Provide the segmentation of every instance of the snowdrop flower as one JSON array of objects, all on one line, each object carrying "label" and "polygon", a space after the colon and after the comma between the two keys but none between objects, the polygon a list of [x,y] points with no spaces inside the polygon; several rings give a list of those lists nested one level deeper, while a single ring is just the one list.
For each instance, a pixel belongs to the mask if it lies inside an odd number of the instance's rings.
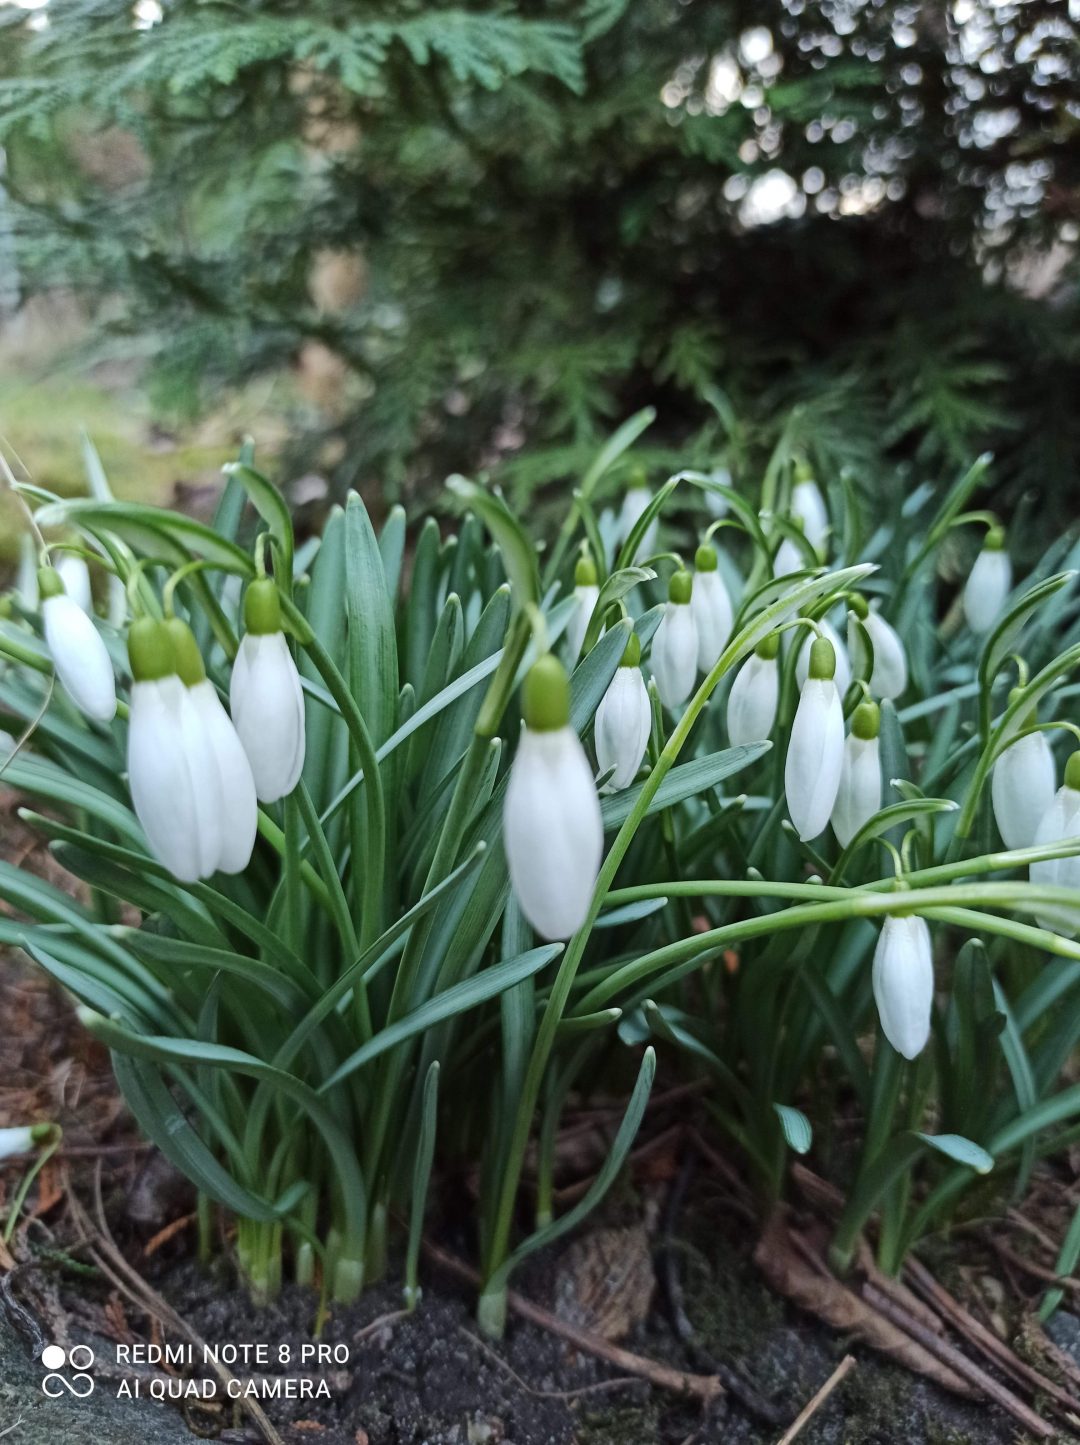
[{"label": "snowdrop flower", "polygon": [[[652,499],[652,493],[648,485],[643,471],[638,471],[634,475],[624,496],[619,518],[618,531],[619,542],[626,543],[634,527]],[[654,554],[656,550],[659,528],[659,518],[654,518],[649,524],[631,561],[635,563]]]},{"label": "snowdrop flower", "polygon": [[610,779],[604,786],[604,791],[618,791],[630,786],[639,770],[650,736],[652,717],[650,702],[640,668],[641,647],[638,635],[631,633],[621,663],[597,709],[595,717],[594,738],[598,767],[601,774],[614,770]]},{"label": "snowdrop flower", "polygon": [[829,531],[828,515],[823,495],[806,462],[800,462],[796,468],[790,508],[792,518],[801,524],[804,534],[814,549],[820,556]]},{"label": "snowdrop flower", "polygon": [[669,584],[669,599],[652,641],[651,666],[661,701],[669,710],[684,702],[694,688],[698,662],[698,633],[691,604],[694,581],[688,571],[680,570],[674,573]]},{"label": "snowdrop flower", "polygon": [[865,628],[871,642],[873,653],[873,666],[868,682],[871,692],[882,698],[894,699],[902,694],[906,688],[908,679],[907,661],[903,644],[894,628],[875,610],[871,610],[863,597],[852,595],[848,623],[848,648],[852,667],[858,676],[865,674],[867,663],[866,649],[861,628]]},{"label": "snowdrop flower", "polygon": [[929,1040],[934,983],[930,933],[925,920],[915,915],[886,917],[875,951],[872,968],[873,992],[883,1032],[894,1049],[908,1060],[916,1058]]},{"label": "snowdrop flower", "polygon": [[599,596],[596,567],[590,557],[584,556],[576,563],[574,597],[576,605],[571,615],[567,630],[570,666],[575,665],[580,655],[592,614]]},{"label": "snowdrop flower", "polygon": [[812,643],[808,676],[802,687],[796,714],[792,724],[785,767],[785,791],[790,817],[801,840],[808,841],[818,836],[828,823],[839,789],[844,750],[844,726],[842,706],[835,682],[836,656],[832,643],[825,638],[818,638]]},{"label": "snowdrop flower", "polygon": [[258,808],[252,770],[236,730],[206,673],[194,636],[186,623],[173,617],[167,623],[178,673],[187,691],[187,700],[202,733],[194,755],[203,759],[202,768],[210,770],[204,785],[196,791],[200,805],[207,803],[219,813],[221,821],[211,820],[205,825],[211,834],[215,829],[221,838],[214,869],[230,874],[243,872],[251,858],[257,830]]},{"label": "snowdrop flower", "polygon": [[55,1126],[47,1122],[33,1125],[0,1128],[0,1161],[15,1155],[29,1152],[38,1144],[46,1142],[55,1136]]},{"label": "snowdrop flower", "polygon": [[968,625],[975,634],[988,632],[1001,613],[1012,584],[1012,569],[1010,557],[1005,549],[1005,534],[1003,528],[995,526],[988,531],[983,548],[976,559],[964,589],[963,606]]},{"label": "snowdrop flower", "polygon": [[90,573],[86,561],[80,556],[70,553],[63,553],[57,558],[55,568],[62,580],[66,594],[87,614],[92,613],[93,607]]},{"label": "snowdrop flower", "polygon": [[107,649],[90,616],[66,591],[59,568],[43,567],[37,575],[37,583],[42,599],[42,618],[45,638],[59,680],[79,710],[94,720],[108,722],[115,716],[117,706],[113,668]]},{"label": "snowdrop flower", "polygon": [[711,546],[703,545],[698,548],[695,557],[695,574],[690,607],[697,631],[698,650],[697,663],[699,671],[706,674],[710,672],[730,638],[733,619],[732,605],[725,585],[719,573],[717,553]]},{"label": "snowdrop flower", "polygon": [[841,846],[846,847],[862,826],[881,809],[882,787],[879,738],[880,712],[875,702],[865,701],[857,707],[853,716],[851,731],[845,742],[839,787],[831,816],[833,829]]},{"label": "snowdrop flower", "polygon": [[769,738],[775,721],[779,690],[778,667],[779,635],[773,632],[761,642],[753,654],[743,663],[734,680],[727,701],[727,729],[730,742],[734,747]]},{"label": "snowdrop flower", "polygon": [[136,619],[129,630],[128,649],[132,675],[128,751],[129,784],[135,811],[154,855],[179,881],[194,882],[215,872],[223,848],[219,792],[212,751],[201,721],[178,672],[168,625],[151,618]]},{"label": "snowdrop flower", "polygon": [[[836,689],[842,701],[851,683],[851,665],[845,648],[835,629],[826,620],[822,619],[817,623],[821,633],[831,644],[834,650],[836,667],[835,678]],[[812,632],[802,643],[796,663],[796,680],[799,687],[803,686],[809,673],[811,652],[814,638]]]},{"label": "snowdrop flower", "polygon": [[550,653],[537,661],[527,674],[521,695],[525,727],[512,765],[504,806],[504,842],[511,883],[523,914],[537,933],[545,939],[566,939],[585,922],[598,874],[603,850],[603,826],[595,781],[585,752],[569,721],[569,688],[566,670]]},{"label": "snowdrop flower", "polygon": [[[1044,732],[1034,731],[1009,744],[994,764],[991,790],[994,818],[1007,849],[1028,848],[1034,843],[1039,824],[1055,798],[1056,775],[1052,752]],[[1015,688],[1010,695],[1010,703],[1016,698]],[[1033,711],[1029,722],[1035,720]]]},{"label": "snowdrop flower", "polygon": [[[1080,752],[1073,752],[1066,765],[1063,787],[1059,788],[1037,827],[1034,841],[1036,845],[1052,845],[1080,836]],[[1080,890],[1080,855],[1031,864],[1029,872],[1031,881],[1038,884]],[[1044,927],[1070,937],[1080,932],[1080,903],[1077,908],[1053,908],[1039,915],[1038,921]]]},{"label": "snowdrop flower", "polygon": [[275,582],[265,577],[248,585],[244,607],[246,631],[234,664],[230,687],[230,712],[253,773],[257,796],[262,802],[271,803],[292,792],[299,778],[305,757],[305,711],[300,677],[281,628],[280,605]]}]

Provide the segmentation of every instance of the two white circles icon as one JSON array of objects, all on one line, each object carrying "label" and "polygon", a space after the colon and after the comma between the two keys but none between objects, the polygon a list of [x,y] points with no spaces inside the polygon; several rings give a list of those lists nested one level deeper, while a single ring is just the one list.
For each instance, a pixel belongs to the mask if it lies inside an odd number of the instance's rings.
[{"label": "two white circles icon", "polygon": [[[90,1375],[83,1373],[94,1364],[94,1351],[87,1345],[76,1344],[67,1351],[57,1343],[44,1346],[41,1355],[41,1363],[49,1372],[42,1380],[42,1391],[50,1398],[56,1399],[65,1391],[77,1398],[86,1398],[93,1392],[94,1382]],[[67,1365],[77,1372],[70,1380],[57,1372]]]}]

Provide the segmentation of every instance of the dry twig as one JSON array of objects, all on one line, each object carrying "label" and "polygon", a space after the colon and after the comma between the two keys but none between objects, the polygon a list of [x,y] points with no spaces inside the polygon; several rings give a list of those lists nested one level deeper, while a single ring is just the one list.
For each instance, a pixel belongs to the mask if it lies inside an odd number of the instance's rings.
[{"label": "dry twig", "polygon": [[827,1380],[807,1404],[777,1443],[777,1445],[791,1445],[801,1431],[803,1427],[821,1407],[856,1365],[856,1359],[851,1355],[846,1355]]}]

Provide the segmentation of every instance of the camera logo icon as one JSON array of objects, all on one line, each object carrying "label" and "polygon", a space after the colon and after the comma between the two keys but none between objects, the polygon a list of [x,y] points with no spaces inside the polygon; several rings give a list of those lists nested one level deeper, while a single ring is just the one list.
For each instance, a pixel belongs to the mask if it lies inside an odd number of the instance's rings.
[{"label": "camera logo icon", "polygon": [[[49,1398],[58,1399],[64,1391],[79,1399],[86,1399],[94,1391],[94,1381],[86,1371],[92,1367],[95,1359],[94,1351],[88,1345],[76,1344],[66,1351],[59,1344],[49,1344],[41,1352],[41,1363],[49,1373],[44,1376],[42,1383],[43,1393]],[[76,1372],[69,1377],[59,1373],[66,1365]]]}]

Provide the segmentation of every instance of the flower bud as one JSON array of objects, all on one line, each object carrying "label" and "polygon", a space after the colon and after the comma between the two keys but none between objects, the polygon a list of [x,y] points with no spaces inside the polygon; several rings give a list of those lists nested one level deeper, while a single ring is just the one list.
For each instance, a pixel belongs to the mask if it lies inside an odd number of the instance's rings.
[{"label": "flower bud", "polygon": [[735,677],[727,701],[727,730],[730,743],[737,746],[767,739],[772,731],[777,711],[779,686],[777,654],[779,647],[779,637],[774,633],[766,637],[751,656],[745,660]]},{"label": "flower bud", "polygon": [[908,679],[907,661],[903,643],[895,630],[876,610],[870,609],[862,597],[854,597],[848,620],[848,648],[852,667],[856,675],[864,676],[867,664],[866,651],[862,633],[864,627],[869,636],[873,651],[873,668],[868,681],[871,692],[877,697],[895,699],[905,691]]},{"label": "flower bud", "polygon": [[636,634],[631,634],[622,661],[597,709],[594,727],[594,739],[599,771],[602,775],[613,768],[614,772],[605,786],[605,791],[623,790],[632,783],[641,765],[649,739],[652,719],[649,698],[640,668],[640,642]]},{"label": "flower bud", "polygon": [[[1034,840],[1036,845],[1054,845],[1080,836],[1080,750],[1071,755],[1066,766],[1064,783],[1057,791],[1039,823]],[[1080,891],[1080,855],[1031,864],[1029,872],[1032,883]],[[1080,931],[1080,908],[1051,908],[1039,915],[1038,920],[1043,927],[1072,938]]]},{"label": "flower bud", "polygon": [[581,652],[589,624],[599,596],[596,568],[590,558],[582,557],[576,565],[574,594],[575,604],[567,628],[567,634],[570,666],[576,664]]},{"label": "flower bud", "polygon": [[964,589],[963,606],[970,629],[978,635],[989,631],[1000,615],[1012,585],[1012,570],[1011,561],[1005,547],[1005,533],[1000,527],[993,527],[987,534],[983,549],[977,557]]},{"label": "flower bud", "polygon": [[35,1146],[53,1138],[58,1131],[53,1124],[44,1123],[32,1125],[0,1128],[0,1161],[15,1155],[30,1152]]},{"label": "flower bud", "polygon": [[1036,731],[1019,738],[1005,749],[994,764],[991,790],[994,815],[998,829],[1007,849],[1029,848],[1034,842],[1039,825],[1055,797],[1056,775],[1052,752],[1044,732]]},{"label": "flower bud", "polygon": [[698,634],[692,608],[693,579],[688,572],[680,570],[673,574],[669,586],[669,599],[652,642],[651,665],[661,702],[669,709],[682,704],[693,691],[698,666]]},{"label": "flower bud", "polygon": [[[839,636],[830,623],[823,619],[818,624],[821,634],[831,643],[835,658],[835,681],[837,691],[842,701],[851,684],[851,667],[846,650]],[[806,680],[810,669],[810,659],[815,633],[809,633],[805,638],[800,648],[796,663],[796,681],[800,688]]]},{"label": "flower bud", "polygon": [[883,1032],[892,1047],[906,1059],[915,1059],[929,1040],[934,984],[931,940],[927,924],[921,917],[911,915],[886,917],[875,951],[872,968],[873,992]]},{"label": "flower bud", "polygon": [[538,934],[547,939],[566,939],[585,922],[598,874],[603,848],[603,827],[595,782],[584,749],[569,723],[569,691],[565,669],[550,653],[537,661],[525,679],[522,698],[525,726],[511,769],[504,805],[504,843],[511,883],[523,914]]},{"label": "flower bud", "polygon": [[[706,506],[711,516],[717,519],[725,517],[728,513],[730,508],[727,498],[719,492],[707,488],[703,489]],[[711,481],[730,488],[734,485],[729,467],[721,466],[713,469],[709,475]]]},{"label": "flower bud", "polygon": [[802,686],[799,703],[792,726],[785,766],[785,791],[790,817],[801,840],[808,841],[818,836],[828,823],[838,792],[844,752],[844,727],[842,706],[835,682],[836,656],[832,643],[820,637],[811,644],[808,677]]},{"label": "flower bud", "polygon": [[695,559],[695,574],[691,599],[691,609],[697,631],[698,645],[697,670],[707,674],[718,660],[731,635],[733,616],[732,605],[726,588],[718,570],[717,554],[713,548],[705,545],[698,548]]},{"label": "flower bud", "polygon": [[87,612],[68,596],[59,570],[46,566],[37,574],[45,639],[59,680],[77,707],[87,716],[98,721],[108,722],[115,716],[117,702],[112,664],[104,642]]},{"label": "flower bud", "polygon": [[881,808],[882,786],[879,737],[880,712],[876,704],[868,701],[859,705],[853,716],[851,731],[845,742],[839,787],[831,816],[832,825],[840,845],[845,847],[858,832]]},{"label": "flower bud", "polygon": [[250,764],[258,798],[268,804],[291,793],[299,780],[305,757],[305,713],[301,680],[280,624],[280,606],[275,582],[264,577],[249,584],[245,598],[245,621],[247,629],[235,659],[230,684],[230,710],[233,722]]}]

